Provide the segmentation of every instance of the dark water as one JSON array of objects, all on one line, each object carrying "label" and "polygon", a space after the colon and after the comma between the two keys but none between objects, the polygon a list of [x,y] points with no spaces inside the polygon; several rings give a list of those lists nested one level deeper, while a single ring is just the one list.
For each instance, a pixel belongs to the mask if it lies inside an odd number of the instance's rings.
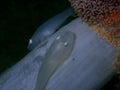
[{"label": "dark water", "polygon": [[[29,39],[34,32],[40,24],[41,24],[51,17],[62,11],[69,6],[70,6],[69,2],[66,0],[28,0],[0,0],[0,73],[1,73],[12,66],[25,56],[28,52],[27,48],[28,42]],[[101,90],[109,90],[107,89],[116,90],[120,90],[119,87],[120,83],[119,76],[114,76],[113,79]]]}]

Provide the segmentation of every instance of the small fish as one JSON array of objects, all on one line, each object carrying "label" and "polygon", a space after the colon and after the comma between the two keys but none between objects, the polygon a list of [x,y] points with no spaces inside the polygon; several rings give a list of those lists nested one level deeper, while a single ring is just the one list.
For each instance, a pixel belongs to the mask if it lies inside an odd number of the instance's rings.
[{"label": "small fish", "polygon": [[46,22],[41,25],[40,24],[40,28],[39,26],[38,28],[29,41],[28,48],[30,50],[32,50],[39,44],[44,40],[49,37],[54,33],[57,31],[58,31],[58,30],[62,25],[63,27],[63,23],[64,25],[66,21],[68,22],[72,21],[70,20],[70,16],[74,13],[73,12],[72,8],[69,8],[67,9],[61,13],[57,15],[50,19]]},{"label": "small fish", "polygon": [[48,81],[50,78],[55,72],[65,61],[66,59],[67,61],[67,57],[68,59],[74,47],[75,42],[76,38],[75,34],[69,31],[64,32],[62,35],[61,35],[56,38],[50,47],[43,60],[42,65],[38,74],[36,85],[34,90],[44,90],[46,86]]}]

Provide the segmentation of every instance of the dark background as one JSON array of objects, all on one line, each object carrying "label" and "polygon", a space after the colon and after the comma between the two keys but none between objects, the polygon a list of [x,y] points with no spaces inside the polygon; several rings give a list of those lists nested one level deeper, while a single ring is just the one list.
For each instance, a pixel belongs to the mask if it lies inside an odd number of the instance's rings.
[{"label": "dark background", "polygon": [[[9,68],[16,63],[21,59],[29,52],[27,49],[27,47],[29,39],[35,31],[39,25],[40,25],[51,17],[57,14],[62,11],[66,8],[70,6],[70,3],[66,0],[28,0],[0,0],[0,74],[8,68]],[[110,82],[107,83],[102,90],[108,90],[106,89],[115,90],[120,90],[119,87],[120,84],[119,75],[115,75]]]}]

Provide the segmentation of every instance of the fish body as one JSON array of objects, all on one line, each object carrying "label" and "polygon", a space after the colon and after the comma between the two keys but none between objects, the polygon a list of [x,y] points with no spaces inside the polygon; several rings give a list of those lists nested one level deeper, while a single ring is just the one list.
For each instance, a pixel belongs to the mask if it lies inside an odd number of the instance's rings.
[{"label": "fish body", "polygon": [[61,13],[55,16],[44,23],[38,27],[38,28],[29,41],[28,48],[30,50],[32,50],[39,44],[44,40],[51,36],[51,35],[57,31],[66,20],[67,18],[73,14],[73,12],[72,8],[69,8],[67,9]]},{"label": "fish body", "polygon": [[66,32],[62,34],[63,35],[58,36],[52,44],[45,56],[45,59],[44,57],[42,65],[38,74],[36,85],[34,90],[44,90],[45,86],[46,86],[48,81],[50,78],[54,73],[57,69],[59,67],[63,64],[61,63],[64,63],[70,55],[73,49],[75,42],[75,34],[69,31]]}]

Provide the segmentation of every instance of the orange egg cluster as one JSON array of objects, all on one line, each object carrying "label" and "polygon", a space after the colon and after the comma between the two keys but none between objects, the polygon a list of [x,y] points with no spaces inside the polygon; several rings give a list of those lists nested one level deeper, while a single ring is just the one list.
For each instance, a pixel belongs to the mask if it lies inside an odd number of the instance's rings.
[{"label": "orange egg cluster", "polygon": [[[88,23],[95,24],[102,21],[99,20],[102,20],[100,19],[108,16],[109,16],[114,12],[112,11],[116,11],[119,7],[118,8],[120,1],[118,0],[68,0],[70,1],[72,6],[74,7],[75,11],[78,15],[82,17],[82,19]],[[108,21],[110,21],[109,19]]]},{"label": "orange egg cluster", "polygon": [[117,63],[116,61],[115,65],[120,72],[120,0],[69,0],[75,11],[83,20],[84,21],[100,36],[108,41],[114,46],[117,48],[118,52]]}]

